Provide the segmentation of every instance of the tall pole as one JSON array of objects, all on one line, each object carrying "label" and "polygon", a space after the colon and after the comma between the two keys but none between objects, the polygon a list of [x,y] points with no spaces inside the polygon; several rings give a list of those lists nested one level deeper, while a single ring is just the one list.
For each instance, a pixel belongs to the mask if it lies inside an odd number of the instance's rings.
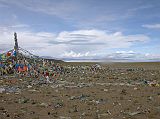
[{"label": "tall pole", "polygon": [[18,53],[18,44],[17,37],[17,33],[15,31],[14,36],[15,44],[14,48],[16,52],[16,56]]}]

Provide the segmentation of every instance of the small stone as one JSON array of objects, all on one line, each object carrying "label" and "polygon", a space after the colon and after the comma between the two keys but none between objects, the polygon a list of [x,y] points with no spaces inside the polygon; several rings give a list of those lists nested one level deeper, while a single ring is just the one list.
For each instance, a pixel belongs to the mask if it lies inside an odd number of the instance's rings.
[{"label": "small stone", "polygon": [[56,108],[62,108],[63,107],[63,103],[57,103],[53,106]]},{"label": "small stone", "polygon": [[134,86],[134,90],[137,90],[139,88],[135,87]]},{"label": "small stone", "polygon": [[74,96],[72,96],[71,95],[70,100],[73,100],[77,98]]},{"label": "small stone", "polygon": [[111,113],[108,109],[107,113],[110,115],[111,115]]},{"label": "small stone", "polygon": [[84,112],[80,115],[85,116],[87,114]]},{"label": "small stone", "polygon": [[121,94],[126,95],[127,93],[125,89],[122,89]]},{"label": "small stone", "polygon": [[148,100],[153,101],[153,97],[149,96],[148,99]]},{"label": "small stone", "polygon": [[105,92],[108,92],[108,89],[104,89]]},{"label": "small stone", "polygon": [[131,116],[132,116],[142,113],[139,111],[135,112],[131,112],[133,113],[129,112],[128,114]]},{"label": "small stone", "polygon": [[5,88],[0,88],[0,93],[1,93],[5,92]]},{"label": "small stone", "polygon": [[42,103],[38,106],[45,107],[49,106],[48,105],[47,103]]},{"label": "small stone", "polygon": [[30,100],[27,98],[21,98],[20,100],[19,98],[19,103],[22,103],[20,104],[25,103],[26,103]]},{"label": "small stone", "polygon": [[32,88],[32,86],[30,85],[28,85],[27,88]]}]

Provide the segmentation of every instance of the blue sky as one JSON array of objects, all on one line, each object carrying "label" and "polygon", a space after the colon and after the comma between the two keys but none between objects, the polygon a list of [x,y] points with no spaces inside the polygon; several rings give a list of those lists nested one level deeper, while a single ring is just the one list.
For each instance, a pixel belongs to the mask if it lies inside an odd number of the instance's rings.
[{"label": "blue sky", "polygon": [[15,30],[18,34],[19,45],[24,48],[37,55],[44,56],[50,56],[59,58],[80,59],[94,59],[117,60],[122,59],[131,61],[156,60],[160,60],[160,0],[139,0],[135,1],[131,0],[44,0],[0,0],[0,52],[6,51],[13,47],[13,33]]}]

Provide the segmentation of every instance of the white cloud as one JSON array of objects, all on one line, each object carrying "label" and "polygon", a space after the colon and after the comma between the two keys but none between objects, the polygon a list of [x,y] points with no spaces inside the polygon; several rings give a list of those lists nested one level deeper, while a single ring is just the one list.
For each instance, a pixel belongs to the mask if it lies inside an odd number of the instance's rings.
[{"label": "white cloud", "polygon": [[137,57],[135,56],[139,55],[135,52],[133,51],[116,51],[115,53],[109,54],[106,56],[107,58],[120,60],[120,59],[123,60],[133,59]]},{"label": "white cloud", "polygon": [[[150,39],[149,37],[142,34],[136,35],[125,35],[121,32],[109,33],[105,31],[101,30],[92,29],[90,30],[85,30],[65,31],[61,32],[56,34],[57,33],[41,32],[33,32],[29,30],[20,31],[18,32],[18,36],[19,46],[30,51],[31,51],[36,54],[41,56],[45,56],[62,57],[90,57],[97,56],[102,53],[106,54],[104,53],[108,50],[106,49],[121,48],[127,48],[131,46],[136,42],[144,42]],[[2,52],[2,49],[7,50],[13,48],[14,43],[13,34],[13,30],[7,28],[6,27],[4,31],[3,29],[1,33],[0,31],[0,49]]]},{"label": "white cloud", "polygon": [[149,29],[160,29],[160,24],[145,24],[147,25],[143,25],[141,26]]},{"label": "white cloud", "polygon": [[160,54],[153,54],[148,53],[144,54],[145,59],[151,60],[155,60],[160,61]]},{"label": "white cloud", "polygon": [[96,54],[93,54],[89,52],[81,53],[77,53],[73,51],[69,51],[71,52],[64,52],[66,53],[62,54],[62,57],[67,58],[83,58],[96,56]]},{"label": "white cloud", "polygon": [[136,52],[132,51],[116,51],[117,54],[134,54]]},{"label": "white cloud", "polygon": [[85,51],[85,52],[89,51],[93,52],[94,51],[106,51],[106,49],[115,48],[127,48],[131,46],[136,42],[144,42],[150,39],[149,37],[142,34],[132,35],[125,35],[120,32],[112,33],[107,33],[106,31],[93,29],[91,30],[83,30],[69,31],[71,32],[67,31],[62,32],[57,35],[56,40],[60,42],[63,42],[69,45],[70,49],[74,51],[75,49],[79,52],[80,51]]},{"label": "white cloud", "polygon": [[[100,59],[104,56],[107,61],[110,60],[115,60],[119,61],[120,60],[126,61],[146,60],[160,60],[160,55],[158,54],[148,54],[150,53],[142,54],[131,50],[129,51],[116,51],[115,53],[111,53],[107,52],[107,49],[122,48],[130,47],[130,46],[134,44],[134,42],[144,42],[150,38],[144,35],[125,35],[120,32],[113,33],[109,33],[101,30],[97,30],[93,29],[95,30],[87,30],[67,31],[61,32],[57,34],[53,33],[45,32],[40,32],[36,33],[29,31],[18,32],[18,39],[20,47],[21,47],[30,51],[34,54],[42,56],[50,56],[59,58],[88,59]],[[6,51],[13,48],[14,42],[13,35],[13,31],[6,28],[6,30],[2,32],[0,32],[0,51]]]},{"label": "white cloud", "polygon": [[[18,40],[19,46],[20,46],[26,49],[27,48],[28,50],[32,50],[35,49],[35,51],[38,47],[38,49],[40,48],[44,48],[48,46],[49,45],[48,42],[51,38],[51,37],[55,36],[52,34],[52,36],[48,33],[36,33],[28,31],[23,31],[25,32],[18,32]],[[14,30],[11,30],[7,28],[4,29],[6,30],[1,31],[0,36],[1,36],[0,39],[0,46],[2,50],[4,46],[5,46],[5,47],[4,51],[5,50],[13,49],[14,43],[14,38],[13,36]]]}]

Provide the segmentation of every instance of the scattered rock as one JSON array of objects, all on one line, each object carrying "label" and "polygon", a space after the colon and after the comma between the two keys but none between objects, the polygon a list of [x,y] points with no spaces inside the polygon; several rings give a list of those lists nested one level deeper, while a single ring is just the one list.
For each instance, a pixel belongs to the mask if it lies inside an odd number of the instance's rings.
[{"label": "scattered rock", "polygon": [[42,107],[48,107],[48,104],[46,103],[40,103],[39,106]]},{"label": "scattered rock", "polygon": [[138,114],[142,114],[141,113],[140,111],[135,111],[137,112],[128,112],[129,117],[130,116],[133,116]]},{"label": "scattered rock", "polygon": [[19,103],[21,103],[21,104],[29,102],[29,99],[24,97],[24,98],[19,99]]},{"label": "scattered rock", "polygon": [[58,108],[62,108],[64,106],[62,102],[59,102],[53,105],[55,106],[53,107]]},{"label": "scattered rock", "polygon": [[121,94],[126,95],[127,93],[126,89],[122,89]]},{"label": "scattered rock", "polygon": [[1,93],[5,92],[5,88],[0,88],[0,93]]}]

